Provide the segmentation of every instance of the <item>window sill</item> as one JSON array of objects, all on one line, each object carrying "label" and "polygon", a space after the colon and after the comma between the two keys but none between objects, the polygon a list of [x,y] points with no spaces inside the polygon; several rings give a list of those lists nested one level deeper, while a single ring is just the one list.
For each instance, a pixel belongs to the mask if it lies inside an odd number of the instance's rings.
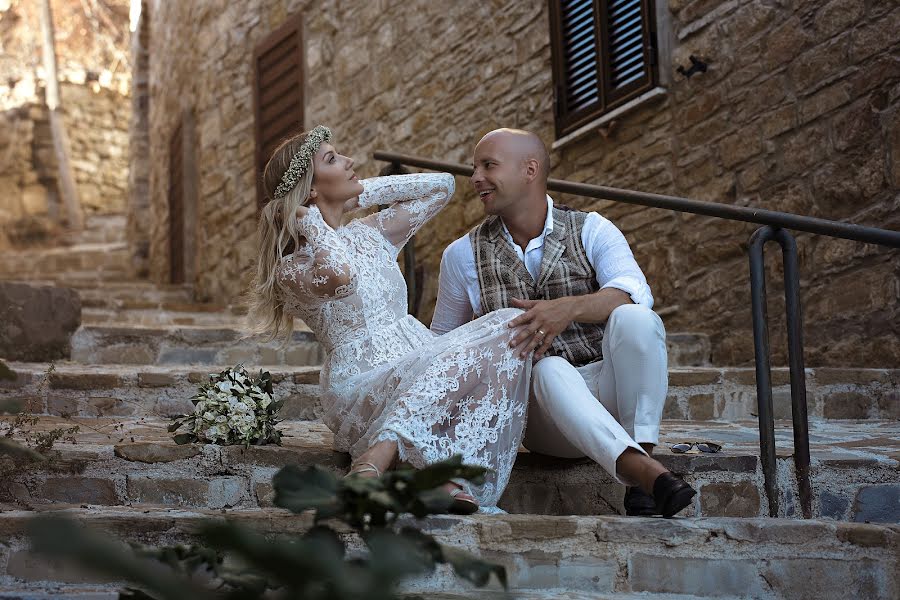
[{"label": "window sill", "polygon": [[574,131],[553,142],[551,148],[554,152],[580,139],[641,106],[663,97],[667,94],[666,88],[658,86],[609,112],[586,124]]}]

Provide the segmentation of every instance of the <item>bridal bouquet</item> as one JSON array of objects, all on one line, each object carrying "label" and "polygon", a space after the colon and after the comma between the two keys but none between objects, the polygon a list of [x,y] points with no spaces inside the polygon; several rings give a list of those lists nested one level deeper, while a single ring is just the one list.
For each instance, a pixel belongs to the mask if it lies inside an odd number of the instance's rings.
[{"label": "bridal bouquet", "polygon": [[281,444],[281,432],[274,428],[278,422],[277,415],[282,403],[274,400],[271,373],[261,371],[257,377],[251,377],[240,363],[235,367],[216,374],[210,374],[208,382],[201,385],[197,394],[191,400],[194,405],[193,413],[177,417],[167,431],[174,432],[184,426],[188,431],[174,435],[174,441],[178,444],[197,442],[225,445],[240,444],[246,445]]}]

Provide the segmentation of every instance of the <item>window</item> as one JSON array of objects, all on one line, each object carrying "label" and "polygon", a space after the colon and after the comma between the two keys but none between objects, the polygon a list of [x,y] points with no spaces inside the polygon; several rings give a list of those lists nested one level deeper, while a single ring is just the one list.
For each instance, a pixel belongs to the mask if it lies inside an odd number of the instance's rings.
[{"label": "window", "polygon": [[262,176],[265,165],[280,142],[304,129],[304,117],[302,21],[300,15],[295,15],[259,45],[254,52],[254,103],[255,115],[257,195],[259,206],[266,201],[262,185]]},{"label": "window", "polygon": [[549,0],[553,73],[555,92],[555,117],[557,136],[561,137],[594,119],[655,87],[658,78],[656,37],[653,0]]}]

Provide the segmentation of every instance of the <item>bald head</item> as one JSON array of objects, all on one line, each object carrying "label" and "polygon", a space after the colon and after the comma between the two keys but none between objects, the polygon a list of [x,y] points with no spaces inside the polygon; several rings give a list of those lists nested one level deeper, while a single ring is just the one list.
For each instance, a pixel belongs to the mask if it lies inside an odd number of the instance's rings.
[{"label": "bald head", "polygon": [[476,153],[479,146],[486,143],[509,157],[522,161],[535,160],[538,165],[538,170],[544,183],[548,180],[550,169],[550,159],[546,147],[540,138],[532,132],[519,129],[501,128],[492,131],[483,136],[476,147]]}]

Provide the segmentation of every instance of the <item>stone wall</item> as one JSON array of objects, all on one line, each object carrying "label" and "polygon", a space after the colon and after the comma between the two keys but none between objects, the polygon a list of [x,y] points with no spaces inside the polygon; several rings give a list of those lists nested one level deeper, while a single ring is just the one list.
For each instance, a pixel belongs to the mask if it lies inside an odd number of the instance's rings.
[{"label": "stone wall", "polygon": [[[198,179],[196,288],[199,299],[232,300],[243,290],[254,255],[255,188],[251,58],[254,47],[292,13],[305,15],[307,125],[327,123],[335,130],[337,147],[353,155],[361,175],[374,176],[380,167],[370,157],[377,148],[466,163],[480,135],[500,125],[535,130],[549,145],[554,139],[547,2],[410,2],[324,3],[317,0],[256,0],[247,6],[212,0],[196,3],[151,3],[150,120],[151,274],[159,282],[168,277],[167,141],[185,110],[196,117]],[[554,177],[726,203],[781,210],[896,229],[900,223],[900,38],[900,6],[862,0],[766,2],[761,0],[670,0],[661,33],[670,37],[672,53],[660,66],[672,80],[664,97],[619,118],[604,134],[592,133],[552,152]],[[623,229],[648,277],[669,331],[701,331],[711,334],[715,364],[742,364],[752,360],[746,247],[753,226],[605,202],[563,197],[565,204],[600,211]],[[900,275],[897,251],[799,234],[808,365],[893,366],[900,360]],[[430,322],[441,250],[483,216],[467,181],[460,179],[454,203],[418,237],[416,254],[425,266],[421,318]],[[769,286],[775,362],[784,360],[778,263],[770,256],[773,274]],[[688,79],[675,72],[693,54],[709,64],[709,72]]]},{"label": "stone wall", "polygon": [[[129,100],[130,72],[127,50],[128,34],[128,0],[118,0],[91,4],[73,0],[53,1],[61,100],[72,166],[82,207],[86,215],[125,212],[128,177],[128,127],[131,111]],[[0,227],[16,230],[42,218],[52,223],[60,215],[56,179],[57,167],[44,99],[45,74],[42,65],[38,2],[11,1],[0,4],[0,169]]]}]

